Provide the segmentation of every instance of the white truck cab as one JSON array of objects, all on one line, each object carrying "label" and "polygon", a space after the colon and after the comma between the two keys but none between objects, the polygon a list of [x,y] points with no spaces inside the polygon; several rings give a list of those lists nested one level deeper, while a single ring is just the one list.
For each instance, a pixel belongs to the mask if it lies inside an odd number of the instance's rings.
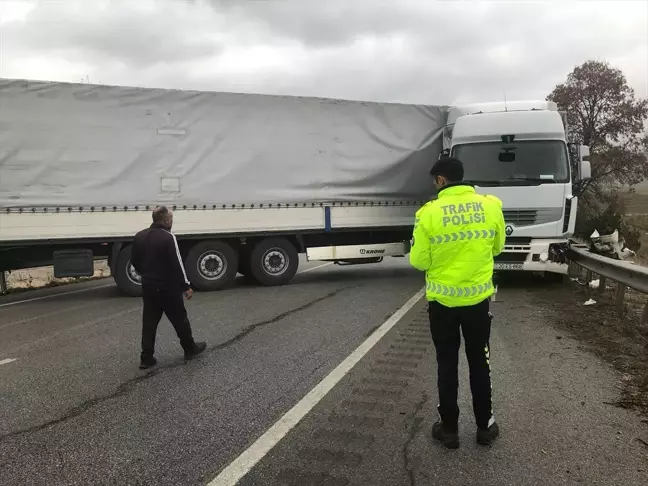
[{"label": "white truck cab", "polygon": [[589,149],[585,146],[579,146],[576,164],[571,164],[565,125],[555,103],[543,101],[522,101],[480,104],[450,108],[444,136],[444,154],[449,154],[463,161],[466,181],[474,185],[479,193],[495,195],[502,200],[506,226],[507,240],[504,252],[495,259],[495,270],[517,270],[566,274],[567,266],[564,251],[574,231],[579,190],[583,182],[590,178]]}]

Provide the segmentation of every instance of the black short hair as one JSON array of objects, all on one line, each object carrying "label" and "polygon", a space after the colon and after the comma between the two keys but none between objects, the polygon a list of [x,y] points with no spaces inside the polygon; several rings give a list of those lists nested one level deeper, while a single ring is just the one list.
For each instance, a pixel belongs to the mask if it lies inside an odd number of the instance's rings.
[{"label": "black short hair", "polygon": [[441,157],[434,165],[430,171],[430,174],[434,177],[441,176],[446,178],[449,183],[454,183],[463,181],[464,173],[463,163],[458,159],[451,157]]},{"label": "black short hair", "polygon": [[154,223],[160,223],[164,222],[170,212],[166,206],[158,206],[153,210],[152,214],[152,218]]}]

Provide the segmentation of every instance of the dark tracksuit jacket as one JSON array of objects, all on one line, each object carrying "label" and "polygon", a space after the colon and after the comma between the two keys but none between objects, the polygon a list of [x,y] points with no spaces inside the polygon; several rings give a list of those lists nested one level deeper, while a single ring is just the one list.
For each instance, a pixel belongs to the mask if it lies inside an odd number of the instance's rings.
[{"label": "dark tracksuit jacket", "polygon": [[148,228],[137,233],[131,251],[131,263],[142,278],[142,284],[143,288],[182,292],[190,290],[190,283],[186,274],[177,242],[174,235],[160,225],[154,223]]}]

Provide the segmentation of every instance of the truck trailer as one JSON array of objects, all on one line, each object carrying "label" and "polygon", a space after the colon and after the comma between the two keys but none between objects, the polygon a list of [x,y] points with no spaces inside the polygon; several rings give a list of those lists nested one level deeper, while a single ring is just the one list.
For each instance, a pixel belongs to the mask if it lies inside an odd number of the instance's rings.
[{"label": "truck trailer", "polygon": [[107,259],[117,286],[128,295],[140,295],[140,278],[130,263],[130,244],[135,233],[151,224],[151,210],[162,203],[175,211],[174,231],[190,282],[200,291],[228,288],[239,272],[264,285],[287,284],[297,271],[299,253],[305,253],[309,260],[364,263],[408,254],[415,211],[434,194],[428,172],[441,150],[447,107],[363,102],[315,98],[137,88],[2,79],[0,87],[0,272],[53,264],[56,277],[92,276],[96,259]]},{"label": "truck trailer", "polygon": [[543,102],[494,103],[459,107],[368,102],[315,98],[137,88],[3,79],[0,88],[0,272],[53,264],[56,277],[91,276],[95,259],[107,259],[117,286],[129,296],[141,294],[140,278],[130,263],[130,244],[135,233],[150,224],[151,210],[162,203],[176,212],[174,230],[190,282],[200,291],[229,288],[239,272],[262,285],[285,285],[296,274],[300,252],[310,260],[344,263],[375,263],[386,257],[400,257],[408,254],[415,211],[436,195],[428,170],[440,156],[451,153],[464,161],[467,179],[479,190],[503,199],[508,238],[505,251],[496,262],[496,269],[567,273],[562,251],[574,229],[578,184],[589,177],[586,146],[580,149],[579,161],[570,165],[565,127],[556,108]]}]

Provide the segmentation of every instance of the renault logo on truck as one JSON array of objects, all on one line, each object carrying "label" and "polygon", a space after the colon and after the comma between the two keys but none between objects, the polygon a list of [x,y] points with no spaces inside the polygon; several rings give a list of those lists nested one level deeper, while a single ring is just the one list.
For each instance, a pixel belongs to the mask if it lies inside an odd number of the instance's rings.
[{"label": "renault logo on truck", "polygon": [[513,233],[514,229],[512,225],[507,225],[505,229],[506,235],[509,236]]}]

